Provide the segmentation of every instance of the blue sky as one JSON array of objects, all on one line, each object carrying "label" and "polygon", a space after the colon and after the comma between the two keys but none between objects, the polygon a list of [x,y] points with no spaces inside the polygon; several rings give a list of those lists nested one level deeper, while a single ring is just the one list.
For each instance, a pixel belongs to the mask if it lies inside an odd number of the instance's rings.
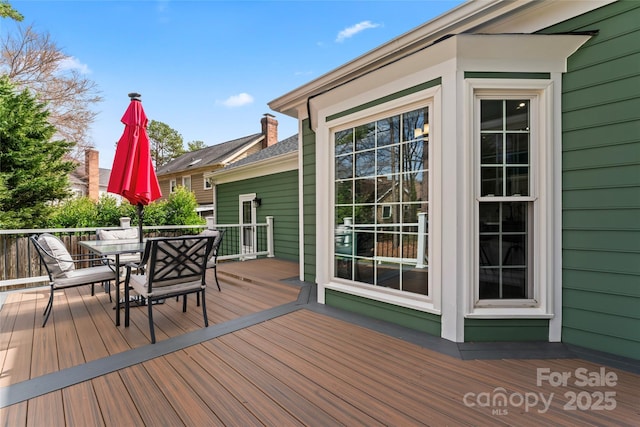
[{"label": "blue sky", "polygon": [[[185,142],[201,140],[210,145],[260,132],[260,120],[264,113],[273,113],[279,122],[279,140],[297,133],[296,120],[269,110],[267,103],[443,13],[457,6],[462,1],[207,1],[153,0],[123,1],[24,1],[10,0],[11,5],[26,17],[21,25],[30,24],[39,32],[47,32],[70,59],[69,66],[75,67],[96,83],[104,99],[95,109],[99,114],[91,129],[92,142],[100,152],[100,167],[111,168],[115,143],[124,130],[120,120],[129,102],[128,92],[140,92],[148,119],[164,122],[182,135]],[[0,38],[15,30],[15,23],[5,19],[0,21]]]}]

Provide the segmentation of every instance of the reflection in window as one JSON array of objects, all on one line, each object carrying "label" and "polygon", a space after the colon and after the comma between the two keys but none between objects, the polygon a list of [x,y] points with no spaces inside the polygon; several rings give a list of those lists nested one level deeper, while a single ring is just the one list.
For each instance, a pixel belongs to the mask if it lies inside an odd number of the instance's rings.
[{"label": "reflection in window", "polygon": [[428,295],[428,223],[427,219],[429,195],[428,186],[429,167],[428,158],[429,124],[427,107],[411,111],[334,133],[335,197],[334,201],[335,247],[335,258],[334,271],[336,277],[420,294]]},{"label": "reflection in window", "polygon": [[[479,300],[506,299],[531,299],[533,287],[531,269],[532,237],[532,201],[522,199],[530,194],[530,121],[529,114],[531,100],[481,99],[480,104],[480,195],[482,199],[479,203],[478,246],[479,263],[478,268],[478,288],[477,292]],[[493,197],[508,197],[514,201],[494,201]]]}]

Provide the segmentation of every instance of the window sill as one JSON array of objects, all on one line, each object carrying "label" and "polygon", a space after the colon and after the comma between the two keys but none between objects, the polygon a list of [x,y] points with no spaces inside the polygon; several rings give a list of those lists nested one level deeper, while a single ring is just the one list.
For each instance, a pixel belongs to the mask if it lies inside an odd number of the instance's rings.
[{"label": "window sill", "polygon": [[325,289],[329,289],[377,301],[437,315],[441,315],[441,311],[434,306],[431,298],[423,295],[409,293],[382,287],[377,287],[355,283],[343,283],[334,281],[323,285],[319,285],[319,292],[324,292]]},{"label": "window sill", "polygon": [[505,307],[499,308],[494,307],[490,308],[476,308],[472,311],[466,314],[464,318],[491,319],[533,318],[538,319],[550,319],[554,317],[554,313],[549,313],[539,307],[524,307],[520,308],[516,307]]}]

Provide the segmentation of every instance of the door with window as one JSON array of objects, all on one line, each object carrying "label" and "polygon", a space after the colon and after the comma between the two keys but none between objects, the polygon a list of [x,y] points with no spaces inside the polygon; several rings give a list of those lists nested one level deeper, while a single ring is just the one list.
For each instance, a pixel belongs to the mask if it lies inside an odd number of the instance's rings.
[{"label": "door with window", "polygon": [[[251,254],[256,252],[257,243],[256,222],[256,210],[253,201],[256,197],[256,193],[239,195],[239,213],[241,254]],[[255,256],[248,256],[247,258],[255,258]]]}]

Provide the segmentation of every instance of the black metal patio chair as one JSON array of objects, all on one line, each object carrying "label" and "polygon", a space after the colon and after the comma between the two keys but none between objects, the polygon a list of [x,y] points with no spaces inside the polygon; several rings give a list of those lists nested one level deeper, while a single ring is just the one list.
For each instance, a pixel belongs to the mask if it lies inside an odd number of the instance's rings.
[{"label": "black metal patio chair", "polygon": [[116,271],[109,265],[100,265],[81,268],[76,268],[77,264],[82,263],[102,261],[102,258],[97,258],[89,254],[81,254],[71,255],[62,241],[57,237],[48,233],[30,236],[30,239],[47,271],[49,278],[50,294],[48,302],[43,314],[45,318],[42,326],[46,325],[52,310],[54,291],[57,290],[86,285],[91,285],[91,296],[95,295],[94,283],[109,282],[116,279]]},{"label": "black metal patio chair", "polygon": [[[155,334],[153,320],[153,310],[154,302],[175,296],[183,296],[183,313],[187,308],[187,302],[186,295],[193,293],[201,295],[204,325],[208,326],[205,295],[206,283],[205,277],[207,264],[216,238],[212,236],[195,235],[191,236],[156,238],[147,240],[145,250],[139,263],[128,263],[125,284],[125,318],[128,318],[130,307],[129,288],[133,289],[136,293],[146,300],[148,313],[151,342],[155,344]],[[144,271],[144,274],[132,274],[133,270]]]}]

